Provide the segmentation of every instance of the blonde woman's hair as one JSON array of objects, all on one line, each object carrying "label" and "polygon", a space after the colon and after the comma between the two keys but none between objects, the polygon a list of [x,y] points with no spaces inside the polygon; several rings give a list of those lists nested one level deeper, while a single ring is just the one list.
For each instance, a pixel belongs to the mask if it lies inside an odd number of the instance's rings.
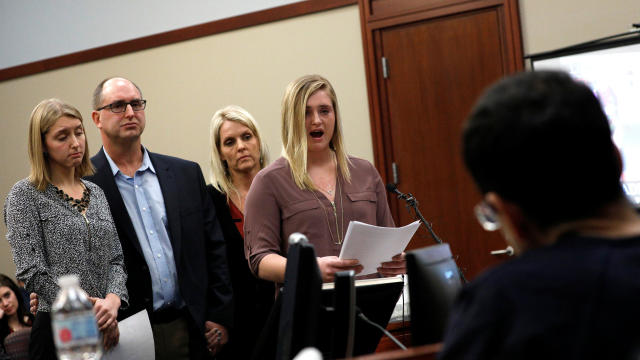
[{"label": "blonde woman's hair", "polygon": [[237,191],[232,181],[231,176],[226,163],[221,160],[220,151],[221,142],[220,133],[220,129],[225,121],[230,121],[238,123],[247,127],[254,135],[258,141],[260,152],[260,157],[259,161],[260,169],[264,168],[268,163],[268,150],[266,144],[261,138],[258,124],[251,114],[246,110],[241,107],[234,105],[230,105],[219,110],[213,115],[210,125],[210,146],[211,152],[210,161],[211,169],[210,180],[212,185],[221,192],[227,194],[231,191]]},{"label": "blonde woman's hair", "polygon": [[341,121],[336,93],[328,80],[319,75],[306,75],[295,80],[288,85],[282,103],[282,131],[283,155],[289,163],[294,181],[300,189],[316,190],[316,188],[307,172],[307,152],[308,148],[305,121],[305,115],[307,102],[310,96],[317,91],[324,90],[331,99],[335,115],[335,126],[333,136],[330,142],[330,148],[334,150],[339,171],[345,181],[350,182],[349,161],[344,145]]},{"label": "blonde woman's hair", "polygon": [[[52,98],[40,102],[33,110],[30,117],[28,140],[28,148],[30,164],[30,171],[29,180],[39,191],[44,191],[49,183],[51,183],[51,172],[49,162],[47,158],[45,142],[45,135],[60,117],[68,117],[80,120],[84,132],[83,118],[78,110],[71,105],[58,99]],[[78,178],[94,174],[94,168],[89,157],[89,145],[85,134],[85,150],[81,164],[76,167],[74,175]]]}]

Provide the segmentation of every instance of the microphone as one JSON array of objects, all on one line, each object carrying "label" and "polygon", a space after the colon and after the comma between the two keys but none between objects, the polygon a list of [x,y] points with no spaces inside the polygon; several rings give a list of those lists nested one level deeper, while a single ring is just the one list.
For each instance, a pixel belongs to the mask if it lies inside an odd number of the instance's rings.
[{"label": "microphone", "polygon": [[422,215],[418,207],[418,202],[416,198],[410,193],[405,194],[398,190],[396,183],[388,183],[385,188],[390,192],[397,195],[399,199],[403,199],[406,203],[407,208],[409,209],[413,208],[416,216],[427,229],[430,234],[437,243],[443,243],[433,231],[431,226]]},{"label": "microphone", "polygon": [[398,190],[397,185],[394,183],[390,183],[386,184],[386,189],[390,192],[398,196],[398,198],[402,198],[402,199],[406,200],[411,197],[407,195]]},{"label": "microphone", "polygon": [[397,189],[397,185],[393,183],[390,183],[386,184],[386,190],[397,195],[402,198],[406,197],[405,196],[405,194],[404,194]]},{"label": "microphone", "polygon": [[[397,184],[393,183],[386,184],[386,189],[390,192],[397,195],[399,199],[405,200],[407,204],[407,208],[413,208],[416,216],[420,221],[426,228],[431,236],[437,244],[442,244],[442,240],[437,236],[433,230],[431,225],[426,220],[421,213],[418,207],[418,202],[416,198],[410,193],[405,194],[397,189]],[[463,273],[461,269],[458,266],[458,272],[464,284],[468,282]]]},{"label": "microphone", "polygon": [[390,192],[396,195],[400,199],[401,199],[405,200],[408,204],[408,206],[414,206],[415,199],[412,194],[408,193],[409,194],[405,194],[398,190],[397,185],[394,183],[389,183],[387,184],[386,185],[386,189]]},{"label": "microphone", "polygon": [[360,308],[356,306],[355,309],[357,319],[358,318],[368,324],[378,329],[379,330],[390,339],[400,348],[403,350],[407,350],[407,348],[396,338],[388,331],[384,328],[383,327],[367,318],[364,313],[360,310]]}]

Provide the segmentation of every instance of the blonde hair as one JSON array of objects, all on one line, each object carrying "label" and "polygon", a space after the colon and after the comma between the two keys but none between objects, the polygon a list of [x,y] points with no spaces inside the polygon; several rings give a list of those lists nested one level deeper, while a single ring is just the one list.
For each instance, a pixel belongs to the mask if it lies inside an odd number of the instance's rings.
[{"label": "blonde hair", "polygon": [[350,182],[349,161],[344,145],[341,121],[336,94],[332,86],[327,79],[319,75],[306,75],[295,80],[288,85],[282,103],[282,131],[283,155],[289,163],[294,181],[300,189],[316,190],[316,188],[307,172],[307,152],[308,148],[305,121],[305,115],[307,102],[310,96],[317,91],[324,90],[331,99],[335,114],[335,126],[333,136],[330,142],[331,149],[335,151],[336,159],[339,171],[345,181]]},{"label": "blonde hair", "polygon": [[259,161],[260,169],[264,168],[268,162],[268,150],[266,144],[261,138],[258,124],[251,114],[246,110],[241,107],[234,105],[229,105],[219,110],[213,115],[210,125],[210,142],[211,154],[210,158],[211,172],[211,183],[217,190],[228,195],[230,191],[237,191],[233,184],[229,170],[225,163],[221,160],[220,151],[221,142],[220,133],[220,129],[225,121],[230,121],[238,123],[247,127],[254,135],[258,141],[260,152],[260,159]]},{"label": "blonde hair", "polygon": [[[58,99],[52,98],[40,102],[33,110],[30,117],[28,140],[28,148],[30,164],[30,171],[29,180],[39,191],[44,191],[49,183],[51,183],[51,172],[48,160],[46,160],[45,149],[45,135],[58,119],[64,116],[80,120],[84,132],[83,118],[78,110],[73,106]],[[78,178],[94,174],[94,168],[89,157],[89,150],[87,138],[85,135],[85,150],[81,164],[76,167],[74,175]]]}]

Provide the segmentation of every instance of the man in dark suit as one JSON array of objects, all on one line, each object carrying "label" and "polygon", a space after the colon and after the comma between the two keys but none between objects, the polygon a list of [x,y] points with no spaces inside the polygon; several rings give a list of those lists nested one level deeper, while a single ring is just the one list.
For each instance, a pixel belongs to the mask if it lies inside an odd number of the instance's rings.
[{"label": "man in dark suit", "polygon": [[141,144],[141,136],[145,127],[145,111],[146,103],[138,86],[125,78],[110,78],[101,82],[94,91],[92,119],[100,131],[104,147],[91,159],[97,172],[88,179],[103,189],[108,200],[122,246],[128,274],[127,286],[130,295],[129,308],[121,311],[120,317],[126,317],[143,309],[149,312],[154,337],[157,359],[203,358],[207,350],[214,355],[227,340],[227,329],[232,323],[232,297],[223,239],[213,205],[206,193],[204,178],[197,163],[150,152]]}]

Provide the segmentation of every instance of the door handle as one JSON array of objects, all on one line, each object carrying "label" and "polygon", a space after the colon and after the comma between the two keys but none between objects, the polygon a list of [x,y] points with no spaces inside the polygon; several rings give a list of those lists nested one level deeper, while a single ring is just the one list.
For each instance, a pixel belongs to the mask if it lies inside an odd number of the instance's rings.
[{"label": "door handle", "polygon": [[500,250],[495,250],[490,252],[490,254],[495,256],[498,255],[502,255],[513,256],[514,254],[514,250],[512,246],[508,246],[504,249]]}]

